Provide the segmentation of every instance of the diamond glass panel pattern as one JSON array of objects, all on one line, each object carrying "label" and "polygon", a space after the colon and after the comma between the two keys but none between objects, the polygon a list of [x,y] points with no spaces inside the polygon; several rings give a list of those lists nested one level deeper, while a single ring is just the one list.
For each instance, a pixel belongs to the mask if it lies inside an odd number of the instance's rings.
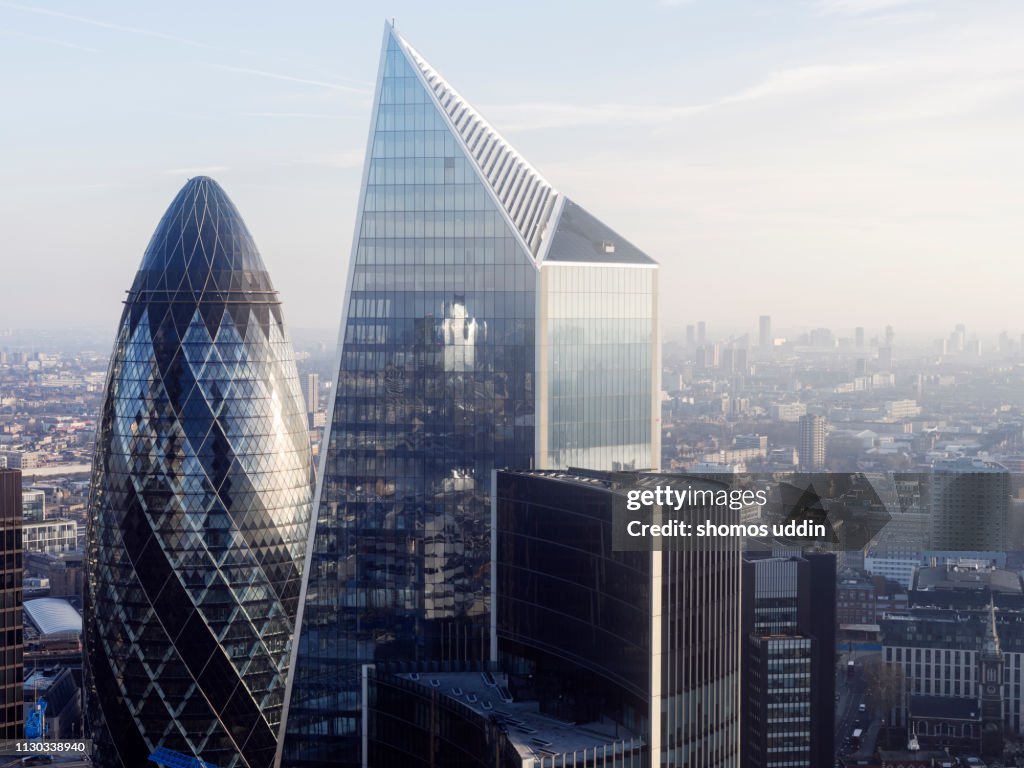
[{"label": "diamond glass panel pattern", "polygon": [[275,292],[252,239],[233,204],[214,181],[196,177],[182,189],[159,224],[128,296],[111,361],[94,465],[88,539],[89,574],[86,601],[87,677],[91,726],[100,766],[136,768],[158,747],[198,757],[222,768],[264,768],[273,762],[301,584],[310,515],[312,467],[304,404],[290,343]]}]

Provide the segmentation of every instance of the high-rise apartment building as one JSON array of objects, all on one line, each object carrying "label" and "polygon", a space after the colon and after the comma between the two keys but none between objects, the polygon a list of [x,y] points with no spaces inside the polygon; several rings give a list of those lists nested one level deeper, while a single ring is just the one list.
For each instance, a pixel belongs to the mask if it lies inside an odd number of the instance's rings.
[{"label": "high-rise apartment building", "polygon": [[882,371],[886,371],[891,370],[893,363],[893,350],[891,346],[883,346],[878,349],[877,361],[878,369]]},{"label": "high-rise apartment building", "polygon": [[742,600],[743,768],[811,768],[830,764],[834,757],[833,718],[836,619],[836,556],[831,553],[789,554],[749,553],[743,561]]},{"label": "high-rise apartment building", "polygon": [[23,527],[23,544],[25,552],[42,552],[52,554],[60,554],[79,550],[78,537],[78,521],[67,519],[49,519],[36,522],[26,522]]},{"label": "high-rise apartment building", "polygon": [[1000,551],[1007,549],[1006,531],[1010,500],[1010,473],[1003,465],[994,462],[966,457],[937,461],[933,464],[931,476],[931,548],[937,550]]},{"label": "high-rise apartment building", "polygon": [[14,740],[24,738],[23,661],[23,586],[22,511],[21,471],[5,468],[0,470],[0,647],[4,651],[0,656],[0,740]]},{"label": "high-rise apartment building", "polygon": [[489,593],[491,470],[496,467],[533,468],[569,466],[626,470],[655,466],[659,459],[657,297],[657,266],[647,255],[553,187],[390,25],[386,26],[342,320],[339,367],[330,405],[316,503],[316,529],[296,665],[290,689],[284,764],[311,766],[358,756],[360,665],[383,660],[479,661],[485,656]]},{"label": "high-rise apartment building", "polygon": [[308,414],[314,414],[319,410],[320,375],[315,372],[306,373],[305,380],[305,395],[306,409]]},{"label": "high-rise apartment building", "polygon": [[42,521],[46,515],[45,491],[37,489],[27,489],[22,492],[23,508],[23,518],[25,522],[35,522]]},{"label": "high-rise apartment building", "polygon": [[759,319],[759,344],[761,348],[768,349],[773,346],[772,321],[770,315],[762,315]]},{"label": "high-rise apartment building", "polygon": [[266,768],[274,760],[309,532],[312,468],[302,393],[277,294],[251,236],[233,203],[213,180],[197,176],[183,187],[158,225],[128,295],[113,351],[98,430],[90,499],[85,623],[87,700],[97,763],[105,768],[138,768],[160,746],[223,768]]},{"label": "high-rise apartment building", "polygon": [[805,470],[816,470],[824,468],[826,455],[826,421],[824,417],[816,414],[805,414],[799,417],[799,443],[798,447],[800,467]]}]

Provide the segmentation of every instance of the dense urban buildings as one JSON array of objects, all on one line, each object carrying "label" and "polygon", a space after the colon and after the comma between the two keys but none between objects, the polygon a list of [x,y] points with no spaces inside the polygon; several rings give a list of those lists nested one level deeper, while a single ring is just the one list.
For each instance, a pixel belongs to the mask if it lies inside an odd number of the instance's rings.
[{"label": "dense urban buildings", "polygon": [[13,469],[0,469],[0,639],[3,651],[0,655],[0,740],[18,739],[24,737],[23,688],[23,667],[22,588],[23,570],[22,529],[22,495],[21,472]]},{"label": "dense urban buildings", "polygon": [[220,768],[267,768],[274,760],[309,530],[312,470],[304,402],[280,303],[258,250],[232,201],[212,179],[196,176],[181,189],[157,227],[128,295],[116,338],[98,430],[90,506],[86,607],[87,701],[97,763],[107,768],[138,768],[158,746],[201,759]]},{"label": "dense urban buildings", "polygon": [[484,662],[488,652],[491,469],[498,467],[529,469],[571,465],[623,470],[657,466],[660,454],[657,266],[648,256],[550,185],[388,24],[385,34],[342,322],[340,367],[336,374],[316,505],[316,531],[287,715],[284,761],[286,765],[323,765],[359,759],[361,665],[384,661]]},{"label": "dense urban buildings", "polygon": [[[885,615],[881,622],[884,660],[901,682],[891,697],[883,702],[891,720],[898,724],[917,723],[917,734],[923,746],[942,748],[953,747],[991,756],[1000,756],[1005,738],[1018,739],[1022,731],[1021,663],[1024,658],[1024,612],[1019,608],[999,608],[995,605],[999,591],[1021,598],[1020,578],[1017,574],[993,575],[995,583],[1005,582],[1003,587],[986,586],[982,591],[989,602],[987,606],[950,605],[960,597],[978,594],[977,583],[967,579],[949,589],[929,592],[930,602],[918,595],[913,608]],[[951,728],[957,713],[968,707],[973,717]],[[1017,580],[1015,587],[1010,584],[1010,575]]]},{"label": "dense urban buildings", "polygon": [[836,597],[835,593],[836,557],[835,553],[746,553],[742,565],[742,704],[743,712],[742,765],[746,768],[780,768],[784,766],[811,768],[829,763],[834,757],[833,728],[833,700],[835,681]]}]

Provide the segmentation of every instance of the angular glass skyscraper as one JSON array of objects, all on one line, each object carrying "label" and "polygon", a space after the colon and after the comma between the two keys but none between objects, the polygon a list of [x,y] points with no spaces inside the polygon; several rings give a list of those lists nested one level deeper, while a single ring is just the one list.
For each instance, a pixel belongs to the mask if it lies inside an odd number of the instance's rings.
[{"label": "angular glass skyscraper", "polygon": [[333,764],[358,759],[360,666],[378,660],[480,660],[489,654],[489,504],[492,469],[579,466],[610,470],[657,466],[659,458],[657,305],[657,266],[649,257],[556,190],[491,127],[390,25],[386,26],[343,313],[339,365],[316,501],[316,526],[287,715],[283,765]]},{"label": "angular glass skyscraper", "polygon": [[86,599],[87,703],[97,763],[105,768],[140,768],[158,746],[200,758],[220,768],[266,768],[274,758],[299,599],[311,513],[312,464],[302,394],[277,295],[253,241],[236,208],[215,181],[201,177],[190,180],[173,201],[156,230],[126,300],[109,370],[93,469],[88,541],[88,583]]}]

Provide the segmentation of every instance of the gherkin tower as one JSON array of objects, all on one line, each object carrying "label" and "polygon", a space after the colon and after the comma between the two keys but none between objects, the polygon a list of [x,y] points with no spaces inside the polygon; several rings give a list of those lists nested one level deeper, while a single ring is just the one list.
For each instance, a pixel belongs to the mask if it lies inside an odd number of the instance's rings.
[{"label": "gherkin tower", "polygon": [[278,297],[252,238],[233,203],[215,181],[201,176],[186,183],[159,223],[126,299],[109,369],[93,467],[88,538],[88,580],[85,622],[89,721],[99,766],[137,768],[158,748],[193,756],[220,768],[262,768],[272,764],[295,625],[311,510],[312,461],[300,384]]}]

